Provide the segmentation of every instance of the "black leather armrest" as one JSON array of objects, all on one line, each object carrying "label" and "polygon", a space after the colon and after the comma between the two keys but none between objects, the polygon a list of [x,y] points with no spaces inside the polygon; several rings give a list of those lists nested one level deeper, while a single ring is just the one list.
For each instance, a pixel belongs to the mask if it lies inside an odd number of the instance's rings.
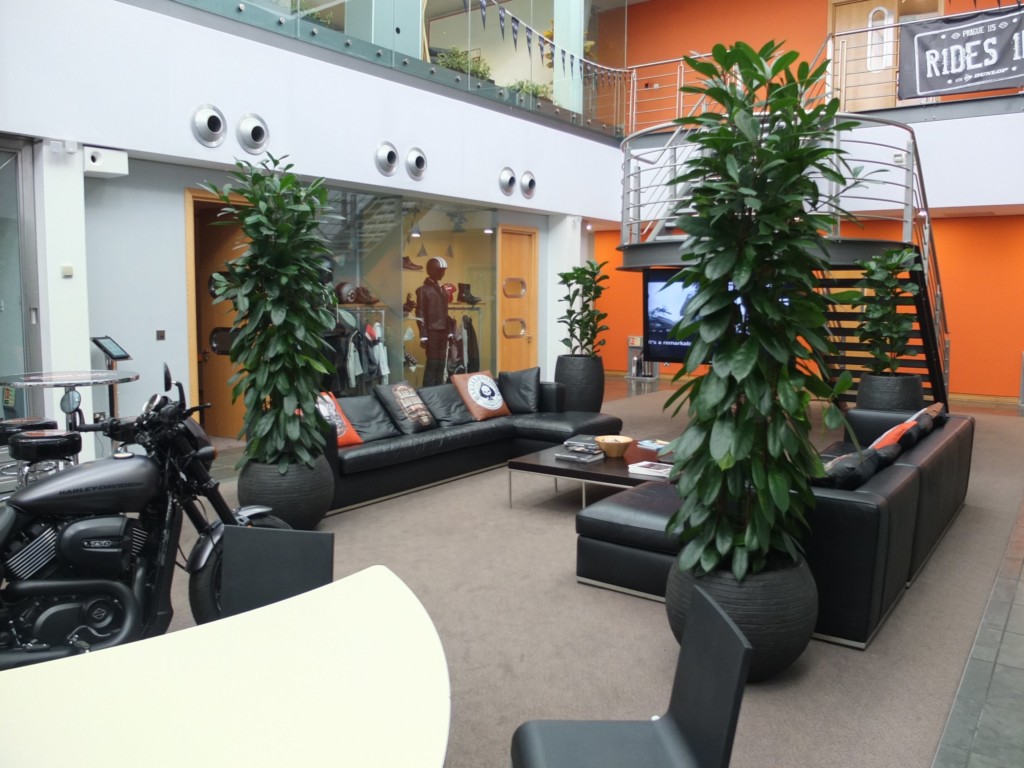
[{"label": "black leather armrest", "polygon": [[554,412],[559,413],[565,411],[565,385],[559,382],[554,382],[540,381],[540,389],[539,412]]}]

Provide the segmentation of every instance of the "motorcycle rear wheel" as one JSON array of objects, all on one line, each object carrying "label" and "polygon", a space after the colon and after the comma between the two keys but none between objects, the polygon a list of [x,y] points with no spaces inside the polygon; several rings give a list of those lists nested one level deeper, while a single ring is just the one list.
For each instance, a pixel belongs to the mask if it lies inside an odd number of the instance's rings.
[{"label": "motorcycle rear wheel", "polygon": [[[217,542],[204,565],[189,577],[189,603],[193,617],[198,625],[222,618],[222,611],[220,602],[223,553],[223,540]],[[251,518],[251,526],[258,528],[281,529],[290,529],[291,525],[272,515]]]}]

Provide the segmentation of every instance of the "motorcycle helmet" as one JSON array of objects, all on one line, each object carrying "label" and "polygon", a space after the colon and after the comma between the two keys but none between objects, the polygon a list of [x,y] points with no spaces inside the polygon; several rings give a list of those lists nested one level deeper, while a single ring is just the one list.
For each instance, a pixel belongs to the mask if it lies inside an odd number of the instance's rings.
[{"label": "motorcycle helmet", "polygon": [[453,302],[455,297],[457,293],[457,289],[455,285],[451,283],[444,283],[441,287],[445,294],[449,303]]},{"label": "motorcycle helmet", "polygon": [[340,282],[335,286],[335,291],[338,301],[343,304],[351,304],[356,303],[356,287],[354,284],[347,282]]}]

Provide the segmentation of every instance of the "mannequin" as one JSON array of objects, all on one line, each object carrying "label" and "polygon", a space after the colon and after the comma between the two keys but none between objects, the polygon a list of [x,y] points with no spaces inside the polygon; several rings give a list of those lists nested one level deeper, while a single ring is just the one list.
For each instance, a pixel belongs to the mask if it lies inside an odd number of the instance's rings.
[{"label": "mannequin", "polygon": [[426,364],[422,386],[429,386],[443,383],[447,356],[447,347],[452,334],[452,321],[448,314],[448,299],[440,284],[444,276],[448,265],[444,259],[437,257],[429,258],[426,268],[428,276],[416,291],[417,320],[420,332],[420,345],[426,352]]}]

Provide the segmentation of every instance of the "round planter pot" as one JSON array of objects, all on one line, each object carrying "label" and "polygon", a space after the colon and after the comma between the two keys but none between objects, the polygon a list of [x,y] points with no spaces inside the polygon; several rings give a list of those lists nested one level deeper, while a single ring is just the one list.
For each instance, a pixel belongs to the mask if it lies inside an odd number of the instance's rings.
[{"label": "round planter pot", "polygon": [[753,648],[748,681],[753,682],[769,679],[790,666],[802,653],[808,645],[816,623],[818,603],[816,585],[807,563],[801,559],[799,564],[749,575],[738,583],[729,571],[718,571],[698,577],[673,565],[668,579],[666,595],[666,609],[670,626],[677,640],[681,638],[694,587],[697,583],[717,601],[747,638]]},{"label": "round planter pot", "polygon": [[556,360],[554,380],[565,386],[565,411],[576,411],[600,412],[603,403],[604,385],[604,371],[602,358],[582,355],[560,355]]},{"label": "round planter pot", "polygon": [[283,476],[276,465],[261,464],[251,461],[244,466],[238,478],[237,492],[240,505],[265,505],[271,507],[273,515],[288,523],[294,529],[313,530],[330,508],[334,488],[332,472],[326,457],[322,455],[316,459],[313,469],[302,465],[291,465]]},{"label": "round planter pot", "polygon": [[858,408],[877,410],[896,410],[917,411],[924,407],[924,400],[921,375],[912,374],[878,375],[865,373],[861,375],[857,390],[856,404]]}]

